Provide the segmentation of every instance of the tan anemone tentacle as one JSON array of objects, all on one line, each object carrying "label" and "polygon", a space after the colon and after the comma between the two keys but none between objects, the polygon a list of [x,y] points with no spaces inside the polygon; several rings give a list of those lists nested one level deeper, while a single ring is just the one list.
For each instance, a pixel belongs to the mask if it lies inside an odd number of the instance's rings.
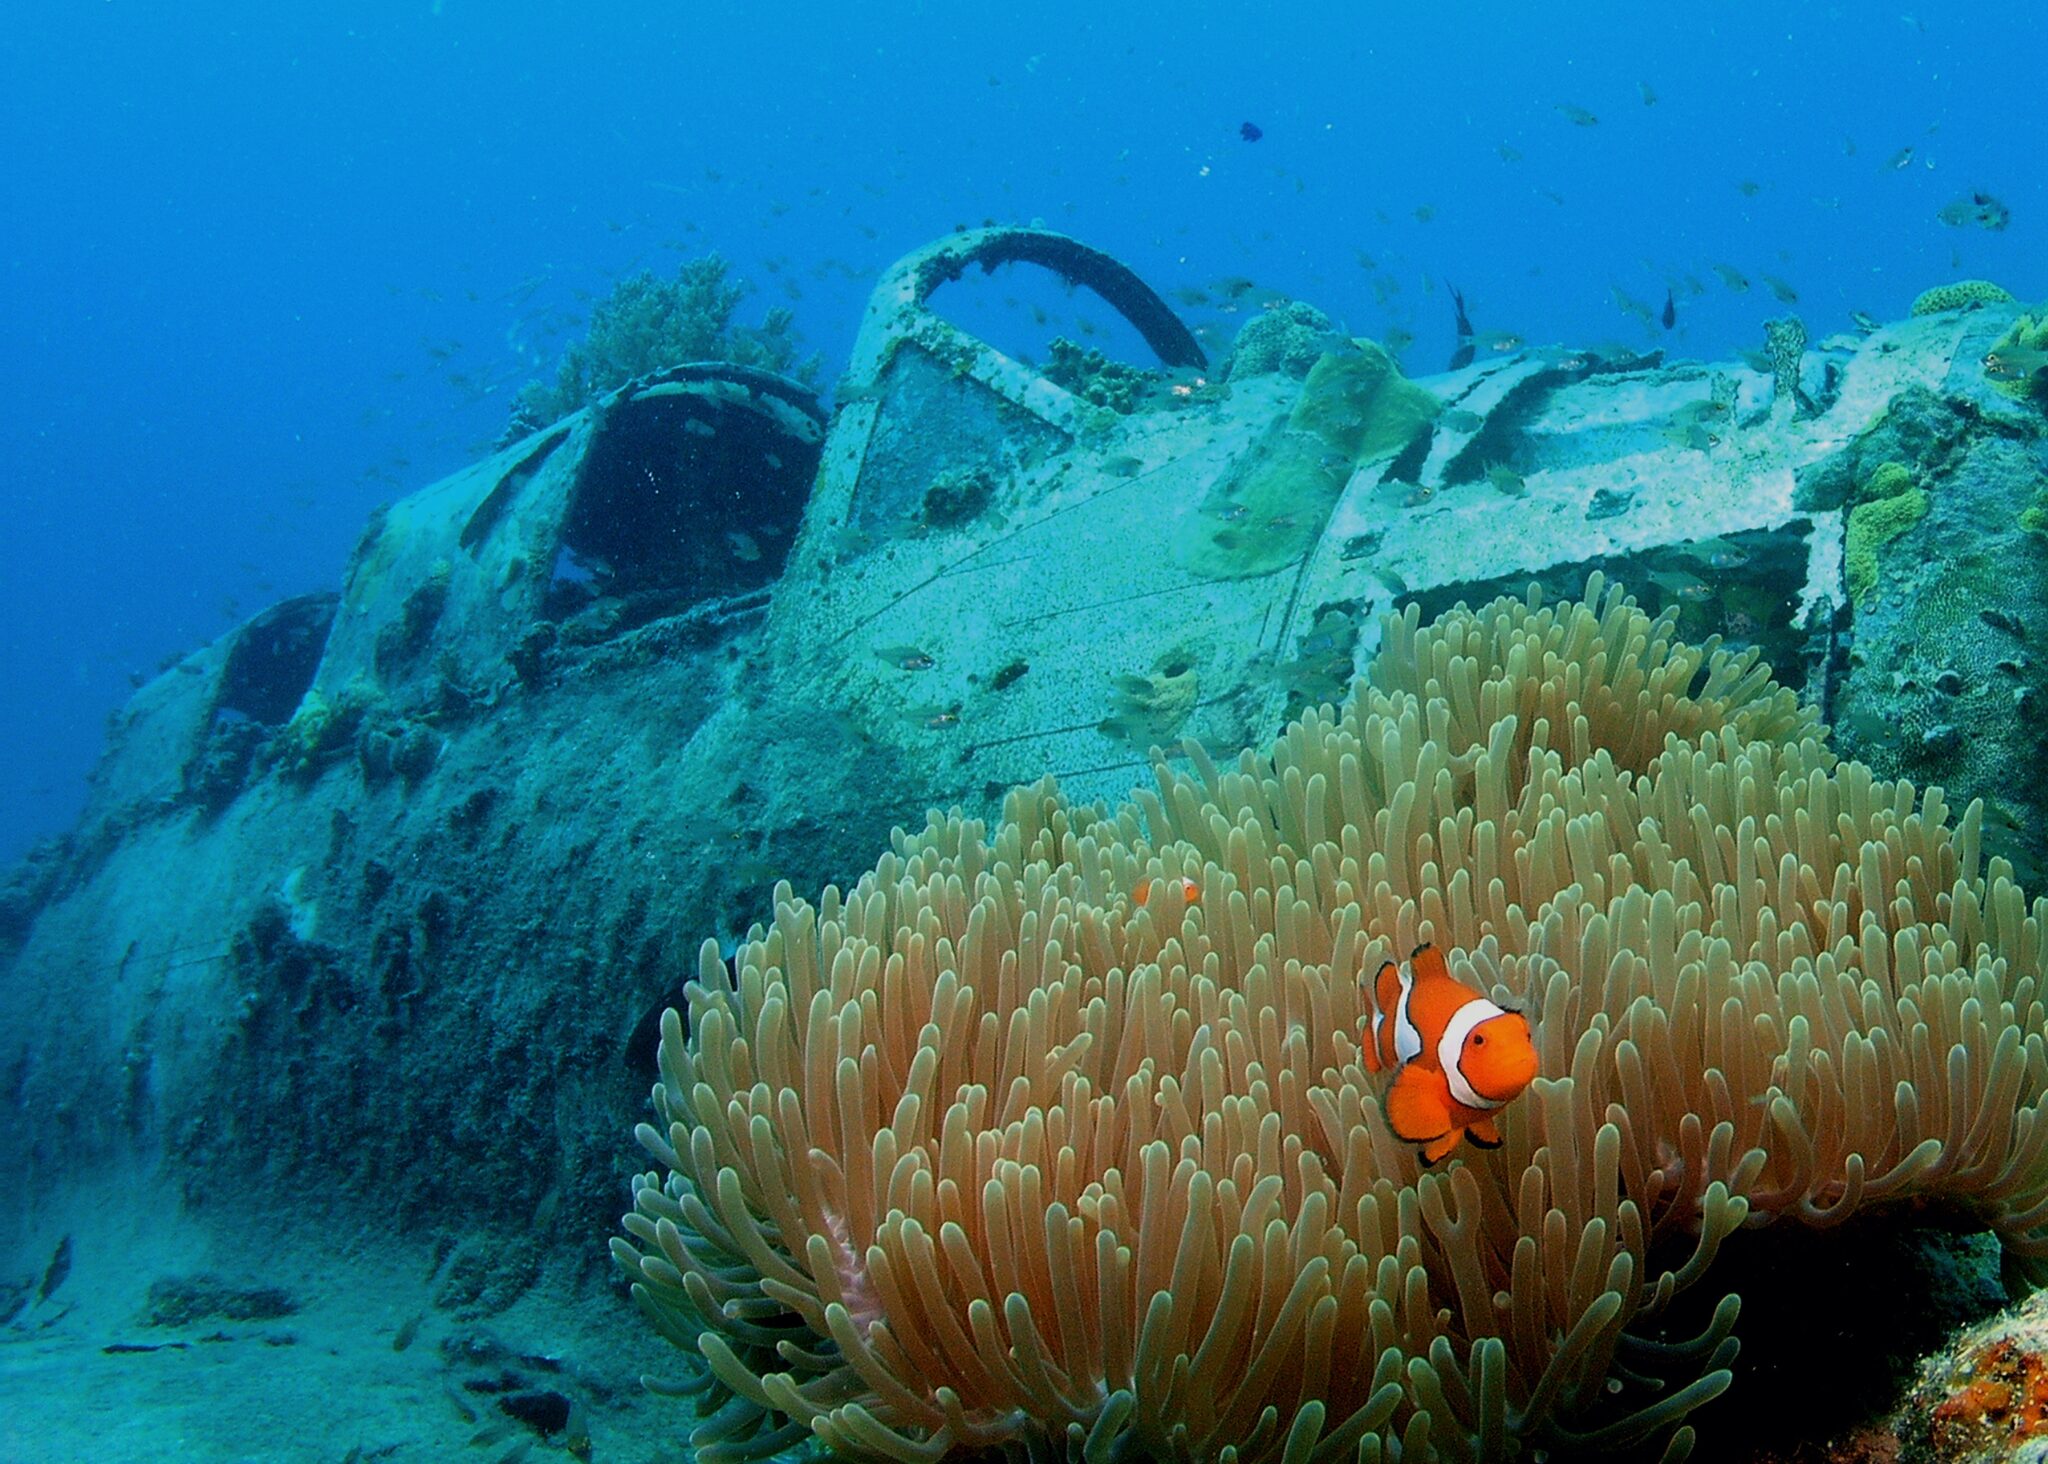
[{"label": "tan anemone tentacle", "polygon": [[[908,1463],[992,1447],[1095,1461],[1130,1455],[1273,1464],[1404,1458],[1496,1460],[1515,1450],[1690,1449],[1685,1413],[1729,1385],[1733,1299],[1689,1340],[1651,1335],[1739,1226],[1833,1226],[1871,1207],[1906,1203],[1987,1225],[2017,1257],[2048,1258],[2048,907],[1980,851],[1981,813],[1835,759],[1812,715],[1750,655],[1696,646],[1597,581],[1583,603],[1518,600],[1387,620],[1378,657],[1346,705],[1308,711],[1266,748],[1218,762],[1191,744],[1120,810],[1069,806],[1049,783],[1011,793],[996,824],[935,813],[854,886],[809,903],[779,885],[773,922],[740,945],[733,975],[707,944],[684,1024],[665,1021],[647,1173],[614,1252],[662,1333],[706,1359],[698,1448],[709,1464],[756,1458],[806,1429],[838,1451]],[[1457,977],[1532,1016],[1543,1076],[1500,1114],[1502,1146],[1427,1174],[1383,1118],[1385,1081],[1360,1060],[1371,972],[1426,938],[1447,947]],[[1606,1387],[1614,1369],[1667,1379],[1662,1395]]]}]

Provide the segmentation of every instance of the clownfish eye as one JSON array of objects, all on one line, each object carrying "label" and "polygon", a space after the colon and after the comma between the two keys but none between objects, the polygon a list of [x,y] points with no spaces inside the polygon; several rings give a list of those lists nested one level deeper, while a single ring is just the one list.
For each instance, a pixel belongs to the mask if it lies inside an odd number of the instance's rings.
[{"label": "clownfish eye", "polygon": [[1473,1037],[1473,1043],[1475,1046],[1480,1045],[1484,1045],[1486,1039],[1483,1034],[1479,1034],[1475,1033]]}]

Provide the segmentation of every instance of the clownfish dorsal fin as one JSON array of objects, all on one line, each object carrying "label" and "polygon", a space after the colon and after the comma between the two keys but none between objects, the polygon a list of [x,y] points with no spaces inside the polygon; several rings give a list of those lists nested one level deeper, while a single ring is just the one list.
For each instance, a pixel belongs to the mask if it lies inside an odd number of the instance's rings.
[{"label": "clownfish dorsal fin", "polygon": [[1438,981],[1453,981],[1447,962],[1441,950],[1432,943],[1424,943],[1416,948],[1411,955],[1409,963],[1417,984]]}]

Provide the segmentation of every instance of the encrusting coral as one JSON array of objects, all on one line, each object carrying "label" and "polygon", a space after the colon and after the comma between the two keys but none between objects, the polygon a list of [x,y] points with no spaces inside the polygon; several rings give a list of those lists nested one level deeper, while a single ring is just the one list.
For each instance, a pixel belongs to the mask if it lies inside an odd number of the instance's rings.
[{"label": "encrusting coral", "polygon": [[2011,304],[2015,298],[2008,290],[1990,281],[1978,279],[1965,279],[1939,285],[1922,292],[1912,303],[1909,313],[1915,317],[1985,305]]},{"label": "encrusting coral", "polygon": [[[1993,1230],[2017,1258],[2048,1256],[2048,1064],[2041,999],[2048,901],[2029,907],[2000,860],[1980,868],[1977,816],[1832,755],[1812,714],[1749,656],[1692,646],[1596,580],[1585,602],[1545,608],[1535,599],[1387,620],[1379,655],[1344,707],[1308,711],[1269,748],[1217,767],[1195,745],[1124,808],[1072,807],[1048,784],[1011,793],[996,827],[936,813],[847,892],[828,887],[816,907],[778,885],[774,921],[740,946],[736,979],[707,945],[684,1025],[666,1015],[647,1173],[614,1251],[656,1327],[703,1362],[694,1444],[707,1461],[755,1459],[812,1437],[847,1454],[910,1462],[996,1446],[1046,1459],[1479,1460],[1693,1447],[1685,1414],[1729,1385],[1736,1300],[1724,1297],[1695,1335],[1672,1337],[1674,1297],[1710,1282],[1717,1247],[1739,1225],[1829,1226],[1883,1204]],[[1456,975],[1532,1016],[1542,1076],[1501,1115],[1504,1148],[1426,1173],[1382,1119],[1383,1079],[1365,1073],[1358,1044],[1370,972],[1427,938],[1450,950]]]}]

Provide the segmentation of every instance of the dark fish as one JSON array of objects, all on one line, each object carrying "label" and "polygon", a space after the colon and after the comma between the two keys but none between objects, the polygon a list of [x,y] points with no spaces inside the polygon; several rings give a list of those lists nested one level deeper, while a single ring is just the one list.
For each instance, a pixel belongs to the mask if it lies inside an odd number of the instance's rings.
[{"label": "dark fish", "polygon": [[1676,316],[1675,300],[1672,290],[1667,287],[1667,297],[1660,316],[1660,321],[1663,328],[1669,330],[1675,326]]},{"label": "dark fish", "polygon": [[1470,365],[1474,359],[1476,348],[1473,329],[1460,291],[1446,282],[1446,286],[1452,298],[1455,310],[1457,343],[1447,369],[1458,370]]},{"label": "dark fish", "polygon": [[1240,127],[1240,135],[1243,140],[1249,143],[1255,143],[1263,137],[1263,130],[1256,124],[1246,120]]}]

